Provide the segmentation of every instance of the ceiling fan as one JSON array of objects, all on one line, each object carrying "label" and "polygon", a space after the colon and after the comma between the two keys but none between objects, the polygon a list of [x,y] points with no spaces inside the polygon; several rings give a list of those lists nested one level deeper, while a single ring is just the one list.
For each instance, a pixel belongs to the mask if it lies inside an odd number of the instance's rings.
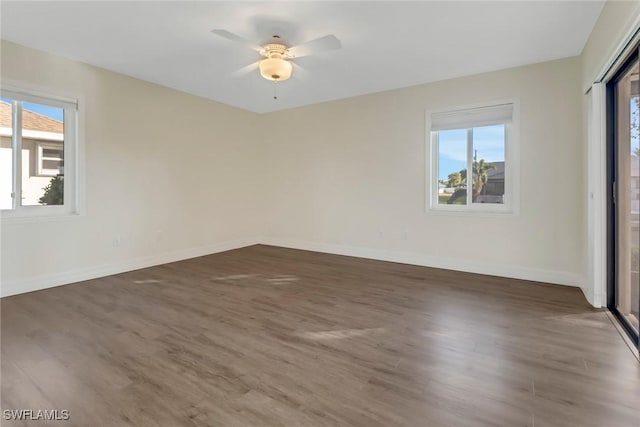
[{"label": "ceiling fan", "polygon": [[243,45],[257,52],[265,58],[242,68],[233,74],[237,76],[245,74],[259,68],[261,76],[267,80],[278,81],[283,81],[288,79],[292,76],[293,67],[292,60],[294,59],[324,51],[341,49],[341,42],[332,34],[317,38],[293,47],[290,47],[281,40],[279,35],[274,34],[271,41],[263,46],[255,44],[238,35],[223,29],[215,29],[210,32],[216,35],[226,39]]}]

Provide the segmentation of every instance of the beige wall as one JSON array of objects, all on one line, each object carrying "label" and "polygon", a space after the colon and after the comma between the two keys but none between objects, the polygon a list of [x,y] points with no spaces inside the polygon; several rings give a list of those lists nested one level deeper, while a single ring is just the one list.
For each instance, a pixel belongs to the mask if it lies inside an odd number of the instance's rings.
[{"label": "beige wall", "polygon": [[[266,175],[271,190],[266,235],[273,243],[369,256],[450,268],[576,285],[584,284],[585,208],[581,132],[580,59],[572,58],[418,86],[269,114],[270,140],[266,163],[271,170]],[[425,213],[425,111],[519,97],[521,113],[521,215],[502,218]],[[276,129],[287,129],[283,136]]]},{"label": "beige wall", "polygon": [[[53,277],[61,283],[86,275],[109,274],[114,271],[257,241],[574,285],[584,285],[585,208],[584,149],[582,142],[580,58],[573,58],[396,90],[265,115],[256,115],[138,80],[5,42],[2,46],[2,77],[83,97],[86,204],[83,217],[45,223],[2,223],[2,286],[25,290]],[[520,215],[505,218],[426,214],[425,209],[425,111],[507,98],[520,99],[521,189]],[[60,241],[60,250],[52,251],[43,242]]]},{"label": "beige wall", "polygon": [[593,30],[589,37],[582,54],[582,85],[585,89],[591,85],[605,66],[629,30],[637,20],[640,13],[640,1],[636,0],[632,1],[608,0],[604,6]]},{"label": "beige wall", "polygon": [[259,234],[258,226],[262,177],[257,172],[259,164],[253,114],[200,98],[3,41],[1,46],[2,78],[62,94],[81,97],[85,175],[85,205],[82,215],[71,219],[42,222],[3,222],[1,238],[1,276],[4,295],[40,287],[44,284],[62,283],[187,256],[194,256],[220,248],[245,244]]}]

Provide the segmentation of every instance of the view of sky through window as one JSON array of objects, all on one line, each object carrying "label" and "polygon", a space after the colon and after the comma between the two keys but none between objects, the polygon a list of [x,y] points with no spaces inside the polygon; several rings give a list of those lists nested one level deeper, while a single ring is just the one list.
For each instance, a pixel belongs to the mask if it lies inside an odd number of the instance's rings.
[{"label": "view of sky through window", "polygon": [[[30,111],[52,118],[59,121],[63,121],[63,109],[59,107],[54,107],[38,104],[23,102],[23,110]],[[0,98],[4,102],[11,103],[13,100],[6,98]]]},{"label": "view of sky through window", "polygon": [[[438,149],[439,153],[438,164],[438,178],[441,180],[447,180],[449,174],[459,172],[467,167],[467,160],[466,129],[456,129],[439,131],[439,138]],[[486,162],[501,162],[505,161],[505,125],[493,125],[474,128],[473,136],[474,140],[474,148],[479,149],[478,156],[479,161],[482,157]]]}]

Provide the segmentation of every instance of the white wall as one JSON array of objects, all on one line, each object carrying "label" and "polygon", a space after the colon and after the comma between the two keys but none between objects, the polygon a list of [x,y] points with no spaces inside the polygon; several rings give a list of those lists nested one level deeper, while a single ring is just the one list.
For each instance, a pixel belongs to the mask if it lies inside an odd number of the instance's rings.
[{"label": "white wall", "polygon": [[[261,242],[571,285],[584,285],[585,206],[584,151],[581,141],[580,59],[573,58],[396,90],[265,115],[257,115],[3,41],[2,48],[2,77],[83,97],[83,113],[86,174],[86,206],[83,216],[63,221],[2,224],[2,291],[5,295],[254,243]],[[505,218],[425,214],[425,111],[513,97],[521,99],[521,214]],[[59,243],[59,250],[49,250],[51,241]]]},{"label": "white wall", "polygon": [[81,216],[63,220],[16,223],[3,221],[1,239],[1,268],[2,294],[6,295],[207,253],[252,243],[259,232],[261,182],[259,152],[256,148],[255,114],[114,73],[3,41],[1,46],[2,78],[59,94],[81,97],[85,167],[85,205]]},{"label": "white wall", "polygon": [[10,209],[12,206],[12,200],[11,196],[12,190],[12,172],[13,164],[12,149],[3,147],[1,143],[3,139],[0,139],[0,209]]},{"label": "white wall", "polygon": [[[266,231],[267,242],[288,246],[313,249],[572,285],[584,286],[585,254],[584,148],[581,142],[581,119],[580,58],[567,59],[418,86],[270,114],[263,126],[271,126],[268,155],[270,199]],[[519,97],[521,114],[521,203],[519,216],[502,218],[425,213],[425,111],[492,101]]]}]

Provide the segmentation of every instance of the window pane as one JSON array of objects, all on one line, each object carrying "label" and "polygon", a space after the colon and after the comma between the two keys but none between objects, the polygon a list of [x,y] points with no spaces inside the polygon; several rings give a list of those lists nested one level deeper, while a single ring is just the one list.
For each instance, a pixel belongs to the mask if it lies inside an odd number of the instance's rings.
[{"label": "window pane", "polygon": [[466,204],[466,179],[467,157],[467,132],[464,128],[454,130],[443,130],[438,132],[438,204]]},{"label": "window pane", "polygon": [[61,163],[59,160],[49,160],[45,159],[42,161],[42,165],[43,169],[60,171]]},{"label": "window pane", "polygon": [[[63,108],[24,102],[22,114],[22,193],[21,202],[22,206],[39,205],[63,205],[63,177],[62,162],[54,158],[61,158],[64,148],[64,112]],[[53,157],[54,159],[45,159],[45,157]],[[46,148],[42,146],[46,144]]]},{"label": "window pane", "polygon": [[473,130],[473,147],[474,151],[473,162],[473,181],[472,186],[473,190],[472,199],[473,203],[503,204],[505,191],[505,125],[494,125],[475,128]]},{"label": "window pane", "polygon": [[52,159],[62,159],[63,157],[63,151],[58,149],[44,148],[43,147],[42,154],[43,158]]},{"label": "window pane", "polygon": [[12,100],[5,98],[1,98],[0,101],[0,209],[12,209],[12,199],[11,195],[13,182],[13,163],[12,159],[13,155],[12,146],[12,123],[13,111]]},{"label": "window pane", "polygon": [[616,307],[637,336],[640,329],[639,321],[640,289],[640,133],[640,93],[638,73],[639,65],[637,60],[615,85],[616,99],[616,142],[617,160],[616,181],[618,197],[616,199],[616,229],[617,233],[616,272]]}]

